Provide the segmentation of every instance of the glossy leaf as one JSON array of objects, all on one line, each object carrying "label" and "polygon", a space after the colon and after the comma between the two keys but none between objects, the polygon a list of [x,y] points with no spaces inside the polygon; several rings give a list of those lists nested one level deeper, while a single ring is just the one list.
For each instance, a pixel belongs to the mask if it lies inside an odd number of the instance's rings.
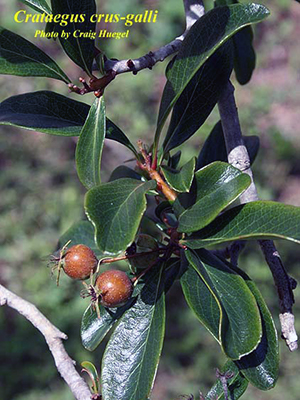
[{"label": "glossy leaf", "polygon": [[189,267],[183,275],[180,280],[183,292],[188,305],[199,320],[219,343],[219,339],[220,313],[220,307],[214,296],[211,292],[208,287],[193,267]]},{"label": "glossy leaf", "polygon": [[[226,147],[222,128],[221,121],[218,121],[207,138],[201,150],[197,160],[196,169],[197,170],[215,161],[219,161],[228,162]],[[247,149],[250,159],[251,166],[255,159],[259,149],[259,137],[255,136],[243,136],[243,140]]]},{"label": "glossy leaf", "polygon": [[[234,362],[244,376],[255,386],[262,390],[267,390],[274,387],[278,376],[279,360],[277,335],[273,320],[263,298],[255,284],[246,274],[226,261],[222,261],[230,268],[241,276],[255,298],[259,308],[262,322],[263,335],[259,344],[253,352],[237,361]],[[220,311],[217,303],[214,297],[198,274],[192,268],[188,268],[181,279],[181,283],[186,300],[192,310],[200,321],[210,332],[218,341],[218,329],[220,318]]]},{"label": "glossy leaf", "polygon": [[124,314],[111,337],[105,351],[102,363],[102,376],[101,376],[103,400],[109,400],[113,399],[124,400],[147,400],[152,387],[158,364],[163,342],[165,326],[165,305],[164,294],[160,287],[161,283],[161,277],[159,273],[150,276],[142,290],[135,304]]},{"label": "glossy leaf", "polygon": [[[59,32],[59,39],[64,50],[69,57],[78,65],[90,75],[92,70],[92,65],[94,57],[94,40],[87,37],[78,37],[78,34],[74,34],[75,31],[86,32],[90,31],[95,32],[96,23],[90,21],[91,16],[96,13],[96,7],[95,0],[51,0],[52,10],[54,15],[60,14],[77,15],[83,15],[83,18],[79,18],[77,23],[74,18],[74,22],[69,21],[65,27],[58,24],[55,25],[55,31]],[[70,34],[68,39],[62,37],[61,32],[63,31]]]},{"label": "glossy leaf", "polygon": [[179,171],[177,171],[171,168],[163,166],[161,168],[165,178],[168,184],[175,190],[179,192],[188,192],[192,183],[195,168],[196,160],[194,157],[189,162],[184,165]]},{"label": "glossy leaf", "polygon": [[100,313],[100,317],[99,319],[97,313],[90,304],[83,315],[81,325],[81,337],[82,343],[85,348],[90,351],[94,351],[106,336],[111,329],[124,313],[132,304],[134,299],[127,304],[119,308],[109,309],[102,307],[104,306],[99,305]]},{"label": "glossy leaf", "polygon": [[[220,371],[222,374],[232,376],[227,380],[228,390],[228,395],[229,395],[228,399],[233,400],[238,400],[243,394],[247,390],[248,382],[239,371],[239,370],[233,361],[227,361],[226,363]],[[226,400],[224,393],[224,388],[219,378],[216,382],[205,397],[205,400]]]},{"label": "glossy leaf", "polygon": [[155,189],[156,185],[156,181],[142,182],[128,178],[124,178],[118,180],[100,185],[89,190],[86,195],[85,202],[85,210],[88,217],[94,225],[96,230],[96,239],[99,249],[109,255],[118,254],[126,249],[134,240],[143,214],[146,208],[146,200],[145,195],[148,190]]},{"label": "glossy leaf", "polygon": [[203,229],[195,233],[190,237],[182,241],[182,243],[194,249],[216,244],[235,240],[276,238],[281,239],[286,239],[300,244],[300,207],[297,207],[269,201],[257,201],[246,204],[237,206],[225,212],[214,220],[213,222]]},{"label": "glossy leaf", "polygon": [[11,125],[55,135],[68,136],[78,136],[88,114],[89,108],[87,104],[73,100],[54,92],[46,91],[38,91],[10,97],[0,104],[0,124]]},{"label": "glossy leaf", "polygon": [[49,57],[46,53],[30,42],[15,33],[1,27],[0,28],[0,74],[4,74],[22,76],[30,76],[54,78],[68,83],[71,81],[55,62],[54,60]]},{"label": "glossy leaf", "polygon": [[[13,96],[6,99],[0,105],[0,124],[10,125],[55,135],[66,136],[78,136],[84,124],[89,112],[90,106],[84,103],[76,101],[51,91],[39,91]],[[122,131],[110,120],[106,118],[106,138],[112,140],[119,142],[136,154],[136,150]]]},{"label": "glossy leaf", "polygon": [[195,204],[180,214],[179,219],[178,231],[187,233],[196,231],[207,225],[217,217],[217,215],[231,203],[250,185],[251,181],[248,175],[242,173],[237,169],[228,164],[220,162],[216,162],[207,166],[196,172],[195,177],[197,184],[197,199]]},{"label": "glossy leaf", "polygon": [[279,348],[276,328],[270,312],[263,298],[256,285],[244,272],[237,268],[230,265],[231,268],[242,276],[251,292],[254,296],[258,305],[260,312],[262,321],[263,335],[258,347],[250,354],[242,358],[238,361],[236,363],[243,375],[249,380],[251,384],[257,387],[261,390],[268,390],[274,387],[278,378],[279,368]]},{"label": "glossy leaf", "polygon": [[210,56],[227,40],[240,29],[247,25],[259,22],[266,18],[269,14],[268,9],[262,5],[252,3],[248,4],[238,4],[214,8],[199,19],[191,28],[185,39],[177,56],[168,69],[167,74],[168,81],[163,96],[158,119],[158,125],[156,135],[156,142],[163,125],[170,111],[181,94],[187,85],[199,69]]},{"label": "glossy leaf", "polygon": [[37,11],[41,13],[51,14],[51,10],[49,6],[45,0],[19,0],[23,3],[36,11]]},{"label": "glossy leaf", "polygon": [[59,248],[62,248],[67,242],[71,241],[70,245],[83,244],[91,248],[99,259],[104,255],[99,251],[99,250],[95,242],[94,234],[95,232],[93,225],[88,221],[83,220],[75,223],[59,238]]},{"label": "glossy leaf", "polygon": [[229,41],[216,51],[204,64],[196,73],[180,95],[174,106],[172,116],[163,146],[166,152],[182,144],[194,134],[203,124],[219,100],[219,97],[231,74],[233,66],[233,51],[232,42]]},{"label": "glossy leaf", "polygon": [[187,250],[185,254],[189,263],[200,276],[214,297],[219,307],[220,312],[219,340],[226,356],[232,359],[237,360],[253,351],[259,344],[262,334],[262,329],[260,315],[255,299],[251,292],[242,278],[231,270],[223,263],[219,259],[203,249],[196,251]]},{"label": "glossy leaf", "polygon": [[100,99],[96,98],[89,111],[89,113],[81,132],[76,149],[76,167],[79,178],[82,184],[88,189],[89,189],[101,183],[101,177],[100,173],[101,169],[101,161],[106,129],[105,104],[103,96]]},{"label": "glossy leaf", "polygon": [[234,54],[234,68],[237,80],[241,85],[243,85],[249,82],[251,78],[253,72],[255,68],[256,61],[256,57],[254,49],[252,45],[253,37],[253,31],[251,26],[247,26],[238,32],[233,36]]}]

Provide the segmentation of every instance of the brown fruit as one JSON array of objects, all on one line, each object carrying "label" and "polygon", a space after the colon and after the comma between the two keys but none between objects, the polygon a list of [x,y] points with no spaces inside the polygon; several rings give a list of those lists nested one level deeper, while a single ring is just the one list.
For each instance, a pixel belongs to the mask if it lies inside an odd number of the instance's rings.
[{"label": "brown fruit", "polygon": [[115,307],[119,307],[125,304],[131,296],[133,291],[133,286],[132,282],[125,272],[117,270],[109,270],[104,272],[97,278],[95,286],[100,295],[99,298],[101,304],[105,307],[111,308]]},{"label": "brown fruit", "polygon": [[75,279],[82,280],[87,279],[90,275],[96,271],[98,260],[93,251],[87,246],[82,244],[78,244],[71,247],[66,252],[63,258],[63,267],[64,271],[70,278]]}]

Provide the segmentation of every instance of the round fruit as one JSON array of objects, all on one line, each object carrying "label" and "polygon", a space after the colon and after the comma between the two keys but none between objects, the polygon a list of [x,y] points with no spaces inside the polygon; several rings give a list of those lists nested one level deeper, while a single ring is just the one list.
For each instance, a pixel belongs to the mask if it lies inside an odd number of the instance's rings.
[{"label": "round fruit", "polygon": [[75,279],[82,280],[87,279],[90,275],[96,271],[98,260],[95,255],[93,251],[87,246],[82,244],[78,244],[71,247],[67,250],[63,258],[63,267],[64,271],[70,278]]},{"label": "round fruit", "polygon": [[132,282],[125,272],[117,270],[109,270],[104,272],[97,278],[95,286],[100,295],[100,303],[105,307],[111,308],[115,307],[119,307],[125,304],[131,296],[133,291],[133,286]]}]

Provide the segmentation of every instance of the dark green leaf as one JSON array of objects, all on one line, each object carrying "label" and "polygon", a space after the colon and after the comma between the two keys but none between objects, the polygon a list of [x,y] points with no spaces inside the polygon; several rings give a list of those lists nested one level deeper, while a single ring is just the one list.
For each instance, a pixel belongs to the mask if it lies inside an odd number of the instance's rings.
[{"label": "dark green leaf", "polygon": [[128,149],[132,151],[136,158],[138,158],[138,155],[136,150],[132,143],[129,140],[122,130],[111,121],[107,118],[106,121],[106,139],[108,139],[116,141],[128,148]]},{"label": "dark green leaf", "polygon": [[[250,80],[255,67],[256,57],[255,52],[252,45],[253,37],[253,30],[251,26],[246,26],[235,34],[232,38],[232,40],[234,47],[234,68],[237,80],[241,85],[248,83]],[[235,4],[239,3],[238,0],[217,0],[216,3],[217,6]]]},{"label": "dark green leaf", "polygon": [[214,297],[219,306],[220,312],[220,317],[219,340],[226,356],[232,359],[237,360],[253,351],[258,345],[261,339],[262,333],[260,314],[254,297],[241,276],[232,271],[220,260],[207,251],[203,249],[196,252],[189,250],[185,252],[188,262],[200,276]]},{"label": "dark green leaf", "polygon": [[96,229],[96,237],[97,243],[100,249],[107,254],[114,255],[126,250],[127,247],[133,242],[143,214],[146,208],[146,200],[145,195],[148,190],[155,189],[156,185],[156,181],[150,181],[145,183],[129,178],[124,178],[118,180],[100,185],[88,191],[85,200],[85,208],[87,216],[92,222]]},{"label": "dark green leaf", "polygon": [[88,114],[90,108],[87,104],[72,100],[55,92],[45,91],[39,91],[10,97],[0,104],[0,124],[13,125],[54,135],[69,136],[78,136]]},{"label": "dark green leaf", "polygon": [[165,326],[165,307],[164,294],[160,287],[161,283],[161,277],[160,273],[150,275],[135,304],[124,314],[116,328],[106,348],[102,363],[102,374],[101,379],[103,400],[110,400],[114,399],[123,400],[147,400],[152,387],[162,348]]},{"label": "dark green leaf", "polygon": [[83,346],[90,351],[94,351],[114,325],[121,317],[128,308],[132,305],[133,301],[130,301],[129,303],[119,308],[109,309],[102,307],[104,306],[99,305],[100,313],[100,317],[99,319],[97,313],[91,305],[87,308],[83,315],[81,325],[81,338]]},{"label": "dark green leaf", "polygon": [[164,286],[165,294],[169,291],[172,286],[180,276],[179,276],[181,272],[181,263],[180,259],[176,258],[170,258],[167,263],[166,272],[165,270]]},{"label": "dark green leaf", "polygon": [[168,166],[171,168],[176,169],[178,167],[180,160],[181,156],[181,152],[180,150],[178,151],[173,155],[169,158],[168,162]]},{"label": "dark green leaf", "polygon": [[[196,166],[196,170],[197,170],[215,161],[221,161],[226,162],[228,161],[226,147],[222,127],[220,120],[214,127],[206,140],[198,157]],[[246,147],[249,154],[251,166],[254,161],[258,152],[259,148],[259,138],[256,136],[242,136]]]},{"label": "dark green leaf", "polygon": [[197,199],[194,205],[183,212],[179,217],[179,222],[178,231],[187,233],[196,231],[207,225],[216,218],[219,213],[231,203],[250,185],[251,181],[249,176],[242,173],[237,169],[228,164],[220,162],[215,162],[207,166],[196,172],[195,177],[197,184]]},{"label": "dark green leaf", "polygon": [[109,181],[113,181],[122,178],[130,178],[134,179],[141,180],[141,177],[137,172],[130,168],[124,165],[120,165],[122,166],[118,166],[112,173],[109,179]]},{"label": "dark green leaf", "polygon": [[[220,372],[225,375],[231,375],[231,379],[230,377],[227,381],[229,395],[228,400],[238,400],[243,394],[246,390],[248,385],[248,381],[242,375],[237,367],[233,361],[227,361],[225,365],[221,368]],[[224,388],[219,378],[206,396],[205,395],[205,400],[225,400]]]},{"label": "dark green leaf", "polygon": [[[0,105],[0,124],[11,125],[16,126],[49,134],[64,136],[78,136],[84,124],[89,112],[90,106],[84,103],[73,100],[54,92],[46,91],[37,91],[39,92],[26,93],[21,95],[13,96],[3,101]],[[110,120],[106,118],[106,138],[112,140],[119,142],[128,148],[136,155],[136,150],[122,131]]]},{"label": "dark green leaf", "polygon": [[262,390],[268,390],[274,387],[278,378],[279,366],[279,352],[278,339],[275,325],[270,312],[262,296],[254,282],[242,271],[239,269],[231,265],[229,266],[242,276],[257,302],[260,312],[262,321],[263,335],[261,341],[256,349],[250,354],[242,358],[238,361],[236,363],[242,373],[250,382],[252,384]]},{"label": "dark green leaf", "polygon": [[19,0],[23,3],[33,9],[41,13],[51,14],[51,10],[49,6],[45,0]]},{"label": "dark green leaf", "polygon": [[185,240],[181,242],[191,248],[200,248],[206,246],[235,240],[277,238],[290,240],[300,244],[300,207],[297,207],[269,201],[257,201],[246,204],[237,206],[225,212],[206,227]]},{"label": "dark green leaf", "polygon": [[171,168],[163,166],[161,168],[165,178],[168,184],[175,190],[179,192],[188,192],[192,183],[194,175],[195,165],[196,161],[195,156],[179,170],[181,171],[177,171]]},{"label": "dark green leaf", "polygon": [[[83,17],[73,22],[69,21],[64,27],[59,24],[55,24],[55,29],[59,34],[59,38],[62,46],[68,56],[91,76],[92,66],[94,55],[94,40],[87,37],[75,37],[81,32],[95,32],[96,28],[96,23],[91,22],[91,16],[96,13],[96,7],[95,0],[51,0],[52,9],[54,15],[61,14],[68,14],[70,17],[76,15],[83,15]],[[68,39],[62,37],[61,32],[63,31],[70,34]]]},{"label": "dark green leaf", "polygon": [[105,105],[103,96],[100,98],[96,98],[89,111],[89,113],[81,132],[76,149],[76,167],[79,178],[82,184],[88,189],[89,189],[101,183],[101,177],[100,173],[101,169],[101,163],[102,153],[106,131]]},{"label": "dark green leaf", "polygon": [[157,141],[163,125],[170,111],[181,94],[194,75],[209,57],[227,40],[240,29],[247,25],[261,21],[269,15],[268,9],[262,5],[251,3],[249,4],[238,4],[215,8],[204,15],[193,25],[185,39],[179,52],[173,63],[169,67],[167,73],[168,81],[163,96],[158,119],[158,125],[156,135],[156,141]]},{"label": "dark green leaf", "polygon": [[219,97],[231,74],[233,66],[233,48],[230,40],[217,50],[204,64],[196,73],[185,88],[176,102],[173,111],[170,123],[163,146],[166,152],[182,144],[196,132],[203,124],[219,100]]},{"label": "dark green leaf", "polygon": [[55,78],[69,84],[70,80],[66,75],[50,57],[40,49],[33,44],[22,37],[4,28],[0,27],[0,73],[4,74],[22,76],[32,76]]},{"label": "dark green leaf", "polygon": [[220,308],[219,303],[218,303],[206,284],[205,284],[200,275],[196,272],[194,268],[189,267],[181,278],[181,284],[185,298],[189,306],[199,320],[208,330],[219,343]]},{"label": "dark green leaf", "polygon": [[88,221],[81,221],[75,223],[60,237],[59,242],[59,248],[61,248],[69,241],[71,241],[71,245],[79,244],[83,244],[91,248],[99,259],[104,255],[99,251],[96,245],[95,241],[94,236],[95,231],[93,225]]},{"label": "dark green leaf", "polygon": [[254,49],[252,45],[253,37],[253,31],[251,26],[246,26],[241,30],[234,35],[232,39],[234,46],[234,68],[237,80],[241,85],[243,85],[249,82],[251,78],[253,72],[255,68],[256,61],[256,57]]}]

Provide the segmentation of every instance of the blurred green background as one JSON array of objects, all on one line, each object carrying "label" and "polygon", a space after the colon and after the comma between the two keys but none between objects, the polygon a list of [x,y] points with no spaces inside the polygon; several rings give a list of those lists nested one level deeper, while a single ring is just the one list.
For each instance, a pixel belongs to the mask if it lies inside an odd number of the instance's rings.
[{"label": "blurred green background", "polygon": [[[0,282],[19,295],[32,302],[57,326],[70,337],[65,345],[69,354],[79,363],[88,359],[99,367],[103,346],[90,354],[81,345],[79,332],[81,316],[89,302],[79,297],[81,285],[70,281],[63,275],[58,289],[47,267],[47,256],[55,250],[59,236],[67,230],[73,222],[82,219],[84,189],[78,180],[74,165],[74,154],[76,139],[56,137],[6,126],[0,126]],[[261,142],[261,149],[253,169],[260,197],[300,206],[300,135],[299,120],[300,98],[300,44],[300,5],[291,0],[274,0],[265,4],[271,9],[271,18],[255,27],[255,45],[257,53],[257,68],[250,83],[243,87],[235,86],[243,133],[247,135],[259,135]],[[152,400],[176,400],[183,394],[206,392],[215,380],[215,369],[223,364],[224,358],[216,342],[197,321],[184,303],[179,285],[169,293],[166,335],[164,348],[153,393]],[[8,307],[1,307],[0,315],[0,400],[69,400],[73,398],[65,384],[59,377],[43,337],[29,322]],[[164,84],[165,62],[135,75],[124,74],[111,83],[105,94],[108,116],[135,142],[140,139],[149,144],[154,131],[159,103]],[[148,8],[159,10],[158,22],[154,24],[142,24],[130,28],[129,40],[103,40],[99,45],[111,58],[134,58],[160,46],[181,34],[184,27],[183,6],[180,0],[122,0],[98,1],[101,12],[136,13]],[[45,39],[33,39],[34,33],[40,24],[16,24],[13,19],[14,12],[26,6],[16,1],[0,0],[0,24],[18,33],[42,48],[57,61],[76,84],[82,71],[64,56],[58,42]],[[281,340],[281,359],[280,376],[276,388],[269,392],[261,392],[250,386],[243,400],[294,400],[300,397],[300,360],[298,352],[290,353]],[[244,251],[240,264],[257,283],[269,306],[278,328],[278,302],[270,272],[264,262],[257,244],[251,242]],[[12,95],[38,90],[49,89],[69,96],[68,89],[62,82],[49,79],[0,76],[0,101]],[[105,148],[103,160],[104,178],[108,177],[113,168],[131,157],[127,150],[114,142],[108,142]],[[200,131],[183,147],[183,161],[197,155],[202,144],[219,116],[215,110]],[[279,250],[290,274],[300,281],[299,263],[300,247],[292,243],[277,242]],[[295,290],[296,327],[300,333],[300,302],[299,289]],[[93,95],[81,96],[70,94],[71,98],[92,103]]]}]

